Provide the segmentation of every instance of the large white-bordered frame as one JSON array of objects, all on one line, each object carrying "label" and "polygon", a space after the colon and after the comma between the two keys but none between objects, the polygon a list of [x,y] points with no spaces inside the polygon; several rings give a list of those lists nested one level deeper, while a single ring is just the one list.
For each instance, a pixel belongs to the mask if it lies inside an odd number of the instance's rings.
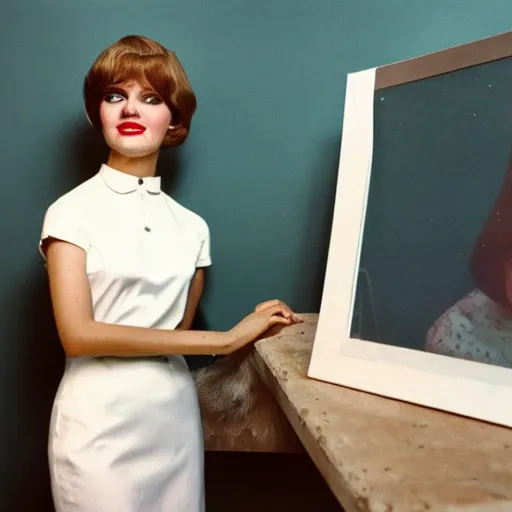
[{"label": "large white-bordered frame", "polygon": [[397,347],[351,337],[350,330],[354,302],[372,162],[375,91],[510,57],[512,56],[512,31],[393,64],[349,74],[347,78],[342,137],[333,221],[320,313],[307,377],[391,398],[511,427],[512,423],[512,371],[507,368],[420,351]]}]

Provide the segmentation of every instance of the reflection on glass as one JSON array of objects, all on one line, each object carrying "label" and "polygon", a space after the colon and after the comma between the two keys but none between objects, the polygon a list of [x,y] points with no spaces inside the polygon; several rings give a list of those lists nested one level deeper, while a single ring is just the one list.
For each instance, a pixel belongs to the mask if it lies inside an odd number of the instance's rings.
[{"label": "reflection on glass", "polygon": [[512,171],[506,173],[512,135],[512,58],[498,61],[375,92],[374,154],[351,328],[352,337],[421,350],[503,366],[512,367],[512,301],[512,282],[507,271],[510,263],[512,276]]}]

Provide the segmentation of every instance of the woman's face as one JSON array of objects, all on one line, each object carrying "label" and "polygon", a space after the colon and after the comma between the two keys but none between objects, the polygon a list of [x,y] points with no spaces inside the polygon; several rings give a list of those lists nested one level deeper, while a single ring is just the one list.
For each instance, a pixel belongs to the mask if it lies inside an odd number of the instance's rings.
[{"label": "woman's face", "polygon": [[100,105],[100,116],[103,134],[107,143],[111,149],[124,156],[131,157],[143,157],[159,151],[163,140],[171,125],[171,113],[168,107],[155,91],[144,87],[136,81],[129,81],[109,88]]}]

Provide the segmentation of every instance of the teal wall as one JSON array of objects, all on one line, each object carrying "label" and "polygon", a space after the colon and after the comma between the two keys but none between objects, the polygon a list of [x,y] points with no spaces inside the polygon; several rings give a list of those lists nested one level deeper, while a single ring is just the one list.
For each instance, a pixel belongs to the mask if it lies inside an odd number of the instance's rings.
[{"label": "teal wall", "polygon": [[126,1],[18,0],[3,8],[1,19],[0,141],[3,170],[0,194],[3,253],[0,275],[2,288],[1,397],[1,510],[50,511],[46,461],[46,439],[49,408],[63,365],[51,318],[46,281],[37,246],[43,212],[54,199],[96,171],[105,156],[101,140],[87,126],[82,112],[81,85],[84,74],[99,50],[125,34],[141,32],[176,50],[185,67],[198,96],[198,110],[189,141],[176,155],[166,154],[161,163],[167,186],[179,200],[205,217],[211,226],[213,263],[203,309],[206,324],[213,329],[228,329],[259,301],[279,296],[300,311],[318,311],[330,227],[337,168],[346,73],[410,57],[511,29],[512,6],[508,0],[432,0],[423,3],[404,0],[309,0]]}]

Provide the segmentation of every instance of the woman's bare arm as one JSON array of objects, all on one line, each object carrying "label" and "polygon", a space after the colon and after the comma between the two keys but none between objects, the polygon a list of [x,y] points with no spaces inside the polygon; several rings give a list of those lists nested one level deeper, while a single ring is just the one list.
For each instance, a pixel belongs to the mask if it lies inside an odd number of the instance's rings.
[{"label": "woman's bare arm", "polygon": [[115,325],[94,321],[91,294],[86,272],[86,254],[81,248],[60,240],[50,240],[46,245],[47,266],[54,314],[59,335],[66,354],[70,356],[102,356],[111,355],[129,357],[168,354],[185,354],[190,355],[220,353],[230,353],[232,340],[228,332],[200,331],[176,331]]}]

